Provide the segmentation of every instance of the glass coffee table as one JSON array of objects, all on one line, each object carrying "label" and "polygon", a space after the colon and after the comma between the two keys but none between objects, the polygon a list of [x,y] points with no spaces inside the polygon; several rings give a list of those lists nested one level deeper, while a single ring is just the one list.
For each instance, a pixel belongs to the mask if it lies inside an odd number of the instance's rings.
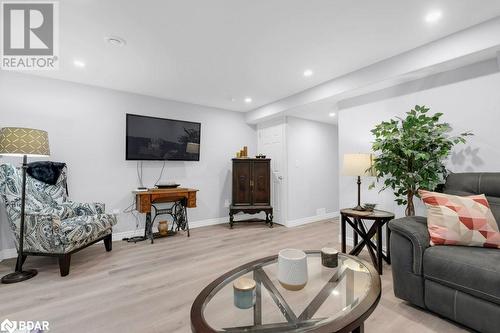
[{"label": "glass coffee table", "polygon": [[[306,251],[308,264],[308,281],[304,289],[297,291],[290,291],[282,287],[277,278],[277,255],[257,260],[241,266],[219,277],[205,288],[196,298],[191,309],[191,330],[198,333],[217,332],[317,332],[323,333],[340,332],[363,332],[364,322],[378,304],[381,293],[381,284],[379,275],[375,268],[359,258],[339,253],[339,264],[337,268],[327,268],[321,265],[320,251]],[[245,310],[234,307],[233,282],[241,277],[247,277],[256,281],[256,297],[255,306]]]}]

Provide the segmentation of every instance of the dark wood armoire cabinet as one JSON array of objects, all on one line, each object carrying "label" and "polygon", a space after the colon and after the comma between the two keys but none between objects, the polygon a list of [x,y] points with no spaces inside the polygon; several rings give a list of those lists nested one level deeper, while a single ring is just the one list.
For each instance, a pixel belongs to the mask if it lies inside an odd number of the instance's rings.
[{"label": "dark wood armoire cabinet", "polygon": [[240,212],[244,213],[253,214],[264,212],[266,216],[265,222],[269,224],[271,228],[273,225],[273,219],[271,203],[271,172],[270,159],[252,158],[234,158],[232,161],[232,202],[230,208],[230,226],[232,229],[234,222],[234,215]]}]

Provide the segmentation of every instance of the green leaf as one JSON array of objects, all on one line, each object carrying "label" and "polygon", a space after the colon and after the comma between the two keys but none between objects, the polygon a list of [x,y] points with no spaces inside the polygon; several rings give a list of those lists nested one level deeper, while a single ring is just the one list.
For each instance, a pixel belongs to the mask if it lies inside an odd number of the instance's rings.
[{"label": "green leaf", "polygon": [[[391,189],[394,193],[396,202],[400,205],[407,204],[407,194],[416,194],[417,188],[424,188],[433,189],[438,185],[443,183],[446,175],[445,162],[455,145],[465,143],[467,136],[471,136],[472,132],[465,132],[453,137],[449,135],[453,129],[448,123],[438,121],[444,113],[427,114],[431,109],[425,106],[416,105],[413,109],[406,113],[406,117],[402,118],[398,117],[379,123],[371,132],[374,137],[372,149],[377,156],[374,161],[374,165],[377,172],[377,181],[383,181],[382,190]],[[373,183],[370,188],[374,187]]]}]

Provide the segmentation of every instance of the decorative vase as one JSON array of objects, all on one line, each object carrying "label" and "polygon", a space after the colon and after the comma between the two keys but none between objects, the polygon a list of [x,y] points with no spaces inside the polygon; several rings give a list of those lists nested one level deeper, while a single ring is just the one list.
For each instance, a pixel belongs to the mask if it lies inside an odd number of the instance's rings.
[{"label": "decorative vase", "polygon": [[158,230],[160,235],[162,236],[166,236],[168,233],[168,225],[167,221],[160,221],[158,225]]},{"label": "decorative vase", "polygon": [[303,289],[307,283],[308,278],[307,255],[303,251],[296,249],[284,249],[279,252],[278,259],[278,279],[280,283],[285,289],[295,291]]}]

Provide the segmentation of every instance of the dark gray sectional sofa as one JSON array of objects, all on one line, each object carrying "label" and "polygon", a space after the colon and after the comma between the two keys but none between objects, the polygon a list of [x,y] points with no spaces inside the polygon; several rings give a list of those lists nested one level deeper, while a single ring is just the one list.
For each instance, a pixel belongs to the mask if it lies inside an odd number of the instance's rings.
[{"label": "dark gray sectional sofa", "polygon": [[[397,297],[438,314],[480,332],[493,333],[500,333],[500,249],[457,246],[430,246],[425,217],[407,217],[394,220],[388,224],[392,232],[390,241],[394,287],[394,292]],[[448,176],[444,189],[444,193],[459,195],[486,194],[496,220],[500,227],[500,173],[457,173]]]}]

